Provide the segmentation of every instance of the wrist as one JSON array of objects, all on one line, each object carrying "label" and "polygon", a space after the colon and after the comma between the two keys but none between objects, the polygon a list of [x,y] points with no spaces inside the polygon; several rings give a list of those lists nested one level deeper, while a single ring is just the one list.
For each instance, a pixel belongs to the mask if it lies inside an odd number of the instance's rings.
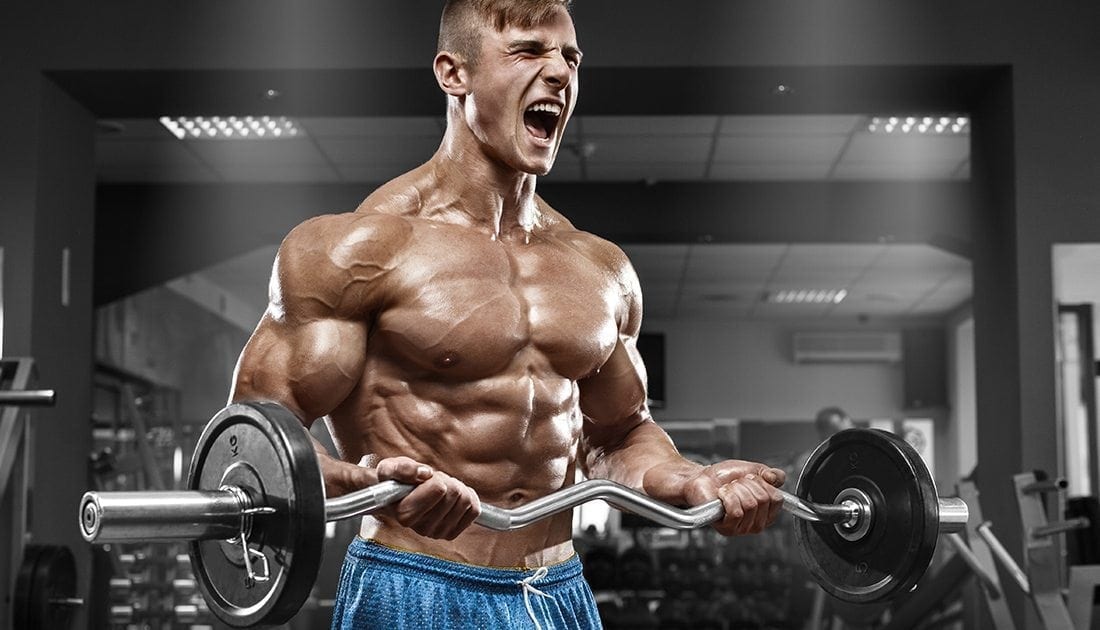
[{"label": "wrist", "polygon": [[650,467],[642,476],[642,489],[649,496],[670,503],[681,504],[688,500],[685,491],[687,483],[700,475],[706,469],[701,465],[685,459],[684,460],[663,462]]},{"label": "wrist", "polygon": [[318,453],[318,461],[321,471],[326,496],[331,498],[343,495],[373,484],[377,483],[377,475],[374,468],[350,463],[332,457],[326,453]]}]

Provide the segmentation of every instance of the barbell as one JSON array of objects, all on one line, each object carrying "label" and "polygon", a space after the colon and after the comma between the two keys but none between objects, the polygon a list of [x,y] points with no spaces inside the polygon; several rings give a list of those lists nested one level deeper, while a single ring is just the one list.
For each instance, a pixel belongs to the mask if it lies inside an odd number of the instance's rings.
[{"label": "barbell", "polygon": [[[415,486],[388,480],[346,495],[325,500],[320,468],[308,433],[294,414],[275,403],[233,403],[211,418],[197,443],[190,467],[187,490],[144,492],[87,492],[78,510],[82,535],[88,542],[189,541],[194,576],[211,612],[234,627],[283,623],[297,612],[309,596],[320,566],[325,522],[369,514],[407,495]],[[856,429],[839,433],[820,445],[810,456],[794,495],[782,491],[784,510],[796,517],[796,535],[809,570],[826,591],[843,600],[858,602],[883,600],[912,589],[929,565],[939,534],[963,530],[969,514],[962,499],[937,497],[934,483],[918,454],[903,440],[886,432]],[[588,480],[510,510],[483,504],[475,523],[494,530],[514,530],[597,498],[671,528],[694,529],[720,520],[725,512],[719,500],[685,509],[672,506],[607,480]]]}]

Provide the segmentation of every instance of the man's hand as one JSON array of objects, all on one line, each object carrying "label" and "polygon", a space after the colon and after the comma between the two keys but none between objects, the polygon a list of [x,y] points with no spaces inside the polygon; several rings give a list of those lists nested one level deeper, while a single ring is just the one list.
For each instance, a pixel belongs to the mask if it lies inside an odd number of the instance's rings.
[{"label": "man's hand", "polygon": [[478,494],[464,483],[442,472],[407,457],[394,457],[380,460],[374,468],[377,481],[390,480],[418,485],[411,493],[396,503],[385,508],[383,512],[396,520],[399,524],[429,538],[452,540],[473,523],[482,510]]},{"label": "man's hand", "polygon": [[644,491],[650,496],[667,502],[695,506],[717,499],[721,500],[725,509],[725,517],[712,525],[719,533],[728,536],[758,533],[774,522],[782,508],[783,498],[777,488],[785,482],[786,476],[784,471],[757,463],[738,460],[727,460],[709,466],[666,464],[656,466],[647,471],[643,480]]},{"label": "man's hand", "polygon": [[426,537],[453,540],[474,521],[481,512],[480,500],[475,491],[464,483],[438,470],[407,457],[396,457],[378,460],[368,456],[356,465],[318,453],[327,497],[341,496],[388,479],[417,486],[408,496],[376,512]]}]

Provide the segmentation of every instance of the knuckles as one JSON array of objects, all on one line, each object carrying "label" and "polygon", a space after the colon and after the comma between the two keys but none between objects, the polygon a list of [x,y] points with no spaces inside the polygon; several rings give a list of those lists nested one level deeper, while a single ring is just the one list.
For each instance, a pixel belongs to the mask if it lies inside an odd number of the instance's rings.
[{"label": "knuckles", "polygon": [[726,510],[726,517],[714,526],[719,533],[729,536],[760,533],[775,521],[779,508],[782,503],[782,495],[773,487],[762,479],[749,475],[730,482],[722,486],[718,493]]}]

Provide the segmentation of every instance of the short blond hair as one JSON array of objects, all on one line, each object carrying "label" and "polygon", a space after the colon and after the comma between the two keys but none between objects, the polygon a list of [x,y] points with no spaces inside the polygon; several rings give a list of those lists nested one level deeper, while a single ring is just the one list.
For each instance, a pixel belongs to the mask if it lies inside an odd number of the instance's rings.
[{"label": "short blond hair", "polygon": [[481,43],[479,26],[489,25],[499,32],[508,26],[527,28],[541,24],[551,18],[555,11],[561,8],[571,11],[572,0],[447,0],[442,13],[437,46],[437,53],[445,51],[461,55],[469,64],[476,65],[479,56]]}]

